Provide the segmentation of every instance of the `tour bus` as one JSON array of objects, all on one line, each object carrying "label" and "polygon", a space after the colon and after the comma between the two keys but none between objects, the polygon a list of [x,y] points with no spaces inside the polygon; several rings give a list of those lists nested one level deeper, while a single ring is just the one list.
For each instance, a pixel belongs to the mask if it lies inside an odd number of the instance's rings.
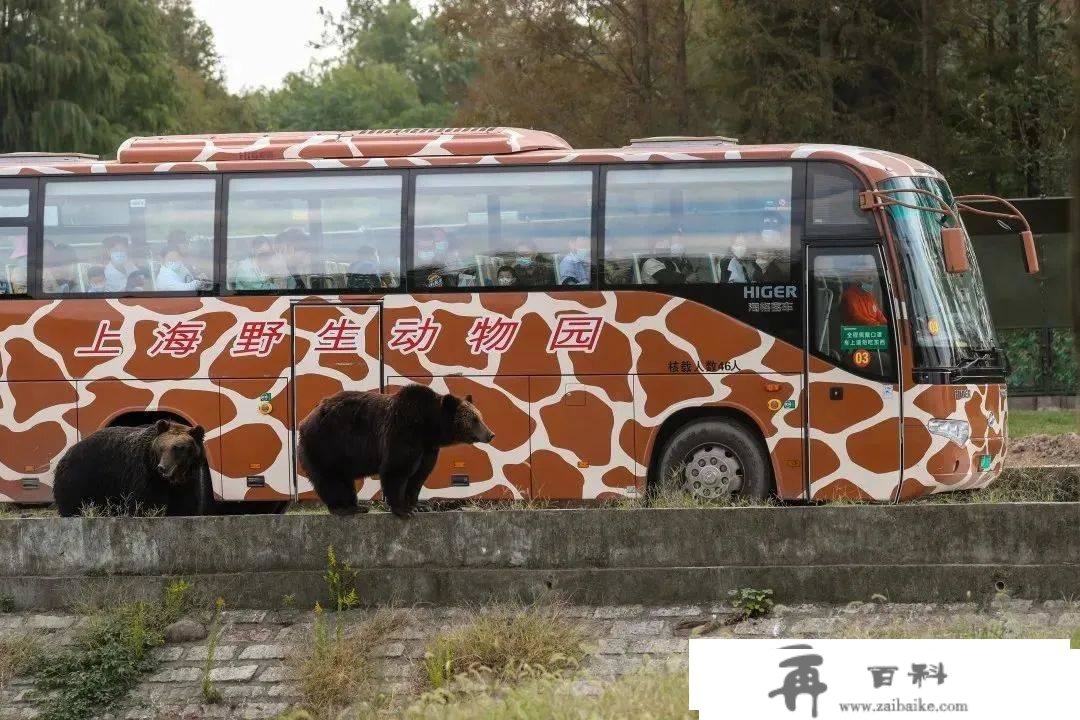
[{"label": "tour bus", "polygon": [[[941,174],[921,162],[889,152],[841,145],[744,145],[723,137],[648,137],[614,149],[577,150],[550,133],[511,127],[135,137],[121,144],[116,159],[24,153],[0,157],[0,499],[17,503],[48,502],[56,463],[70,446],[101,428],[168,418],[207,429],[204,487],[228,510],[277,511],[290,501],[316,497],[296,458],[297,426],[320,400],[343,390],[392,392],[411,382],[472,398],[496,436],[491,443],[442,449],[422,498],[609,500],[663,489],[702,498],[857,499],[895,502],[937,492],[984,487],[1000,473],[1006,452],[1006,361],[994,331],[977,265],[959,213],[973,209],[1010,222],[1020,234],[1026,270],[1038,271],[1034,242],[1024,217],[1005,201],[987,196],[954,197]],[[356,478],[361,500],[378,498],[378,479]]]}]

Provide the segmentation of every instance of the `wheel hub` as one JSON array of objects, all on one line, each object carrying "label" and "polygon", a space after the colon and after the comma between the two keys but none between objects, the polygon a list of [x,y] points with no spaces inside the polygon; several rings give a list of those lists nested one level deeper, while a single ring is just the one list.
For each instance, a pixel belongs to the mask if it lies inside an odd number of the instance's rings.
[{"label": "wheel hub", "polygon": [[713,443],[700,446],[689,453],[684,460],[683,481],[683,489],[692,496],[703,499],[715,499],[734,495],[741,490],[743,479],[741,462],[735,453],[725,446]]}]

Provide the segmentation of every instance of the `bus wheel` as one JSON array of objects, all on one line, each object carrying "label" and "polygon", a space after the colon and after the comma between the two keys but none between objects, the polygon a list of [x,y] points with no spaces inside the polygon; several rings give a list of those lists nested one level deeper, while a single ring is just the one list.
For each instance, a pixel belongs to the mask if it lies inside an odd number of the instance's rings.
[{"label": "bus wheel", "polygon": [[703,419],[693,421],[682,427],[670,438],[660,458],[656,486],[658,490],[682,492],[698,500],[721,500],[738,498],[752,500],[765,500],[772,492],[772,475],[767,456],[755,432],[739,422],[719,419]]}]

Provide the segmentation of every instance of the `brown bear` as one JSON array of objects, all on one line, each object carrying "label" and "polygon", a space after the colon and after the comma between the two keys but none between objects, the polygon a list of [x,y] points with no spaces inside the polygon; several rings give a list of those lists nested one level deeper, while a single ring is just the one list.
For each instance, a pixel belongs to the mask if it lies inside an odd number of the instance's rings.
[{"label": "brown bear", "polygon": [[59,514],[66,517],[81,514],[87,505],[108,513],[137,514],[162,510],[169,515],[199,515],[206,504],[204,429],[200,426],[190,427],[162,418],[152,425],[136,427],[109,427],[96,431],[71,447],[59,461],[55,474],[53,493]]},{"label": "brown bear", "polygon": [[440,448],[460,443],[489,443],[495,435],[484,423],[470,396],[459,398],[451,394],[441,395],[425,386],[413,384],[392,395],[375,392],[345,391],[324,399],[300,424],[298,457],[320,498],[334,514],[345,515],[358,512],[355,479],[375,475],[379,477],[383,496],[394,513],[400,517],[407,517],[415,510],[421,488],[434,466]]}]

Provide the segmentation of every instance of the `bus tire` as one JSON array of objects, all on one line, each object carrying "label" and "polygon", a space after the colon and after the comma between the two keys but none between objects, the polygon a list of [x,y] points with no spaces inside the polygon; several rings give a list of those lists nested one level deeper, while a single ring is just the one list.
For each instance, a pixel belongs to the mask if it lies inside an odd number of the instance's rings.
[{"label": "bus tire", "polygon": [[676,431],[663,448],[657,467],[656,479],[651,488],[655,496],[657,491],[684,492],[690,496],[703,501],[733,499],[766,500],[773,493],[773,475],[768,456],[757,432],[739,421],[715,418],[692,420]]}]

